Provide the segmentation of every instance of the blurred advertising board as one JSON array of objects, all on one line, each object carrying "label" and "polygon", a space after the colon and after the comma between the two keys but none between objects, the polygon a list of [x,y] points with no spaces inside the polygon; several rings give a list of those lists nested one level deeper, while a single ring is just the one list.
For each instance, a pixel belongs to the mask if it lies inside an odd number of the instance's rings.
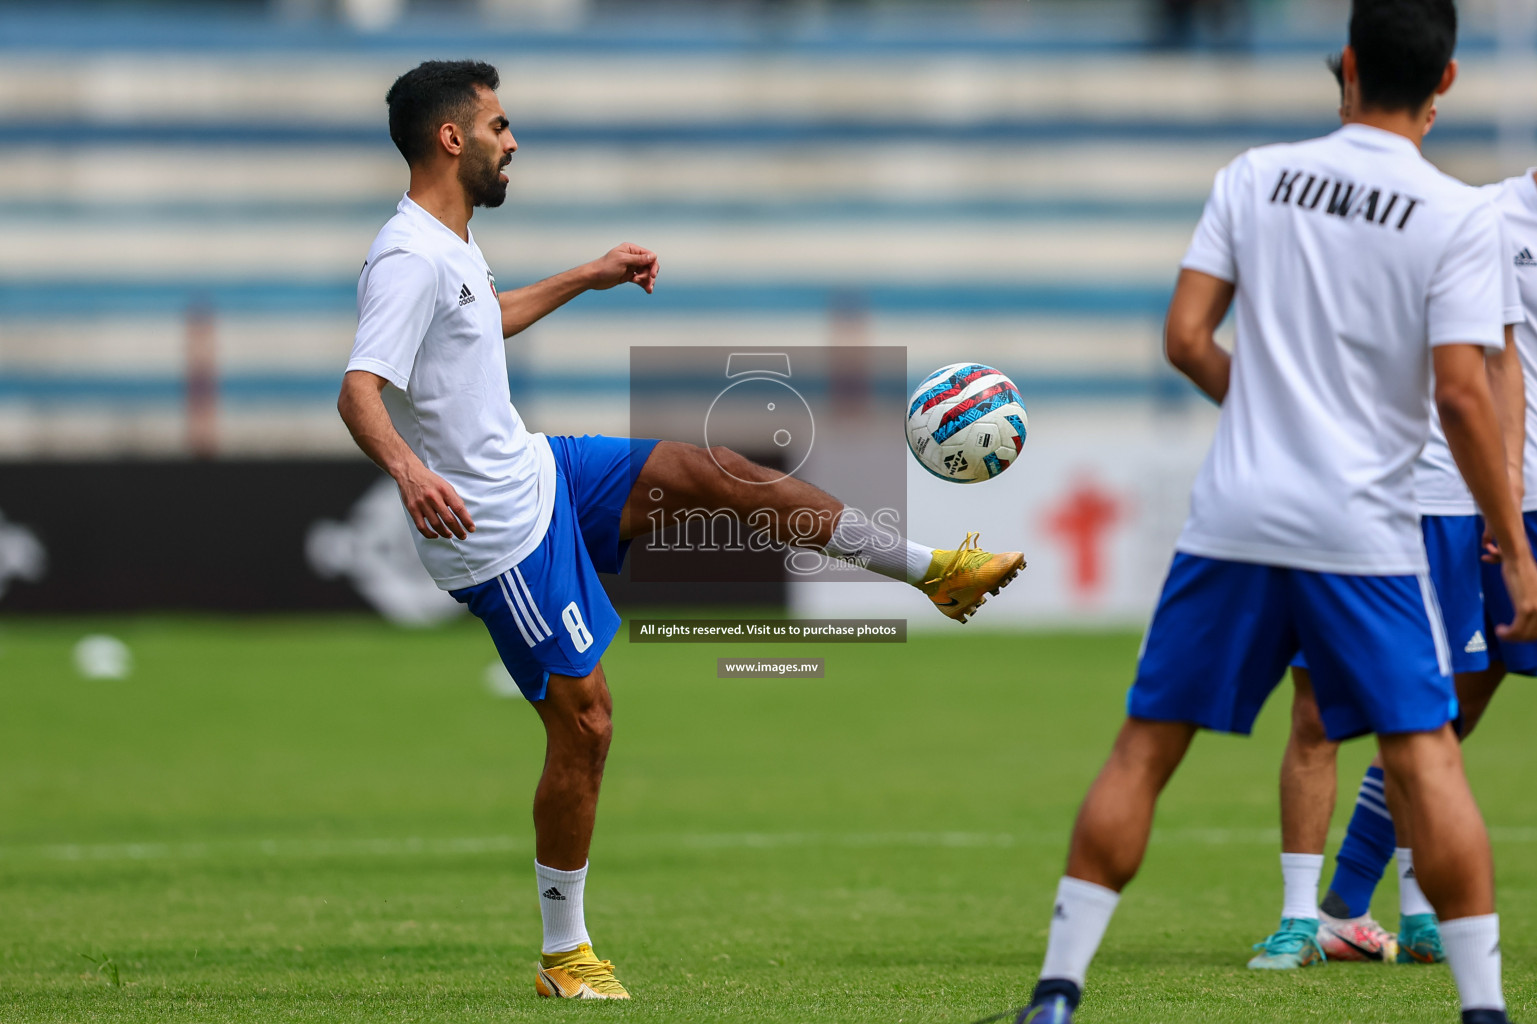
[{"label": "blurred advertising board", "polygon": [[[393,482],[364,460],[225,460],[20,462],[0,465],[0,612],[79,613],[157,611],[265,612],[372,609],[401,625],[426,625],[464,613],[461,605],[436,587],[420,564]],[[637,584],[606,578],[616,603],[700,603],[697,585]],[[754,583],[721,583],[711,588],[710,603],[782,604],[783,584],[773,580]]]}]

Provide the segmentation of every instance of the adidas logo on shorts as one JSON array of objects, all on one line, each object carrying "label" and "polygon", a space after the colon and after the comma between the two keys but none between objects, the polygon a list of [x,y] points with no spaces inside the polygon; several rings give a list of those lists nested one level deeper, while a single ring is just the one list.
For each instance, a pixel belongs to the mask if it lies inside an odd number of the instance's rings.
[{"label": "adidas logo on shorts", "polygon": [[1487,642],[1482,634],[1481,630],[1476,630],[1465,646],[1465,653],[1473,654],[1487,651],[1488,647]]}]

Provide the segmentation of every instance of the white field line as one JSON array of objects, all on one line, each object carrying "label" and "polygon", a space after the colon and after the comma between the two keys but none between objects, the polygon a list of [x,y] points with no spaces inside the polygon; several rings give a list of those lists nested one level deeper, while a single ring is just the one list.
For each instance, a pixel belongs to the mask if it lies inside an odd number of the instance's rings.
[{"label": "white field line", "polygon": [[[299,839],[223,840],[169,843],[153,842],[88,844],[0,845],[0,862],[124,862],[179,861],[237,857],[278,860],[300,860],[339,857],[434,857],[530,852],[533,847],[531,836],[499,836],[450,838]],[[624,849],[675,849],[696,851],[810,848],[1001,848],[1066,845],[1066,832],[983,833],[949,832],[826,833],[814,832],[707,833],[632,837],[623,841]],[[1155,829],[1152,845],[1242,846],[1278,846],[1278,828],[1209,828]],[[1491,838],[1498,844],[1537,844],[1537,827],[1491,827]],[[1334,829],[1330,841],[1339,842],[1344,830]]]}]

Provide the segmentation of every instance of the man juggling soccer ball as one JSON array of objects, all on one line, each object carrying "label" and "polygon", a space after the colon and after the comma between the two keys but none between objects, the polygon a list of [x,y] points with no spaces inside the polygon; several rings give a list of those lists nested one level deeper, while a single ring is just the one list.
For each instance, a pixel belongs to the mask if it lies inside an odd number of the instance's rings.
[{"label": "man juggling soccer ball", "polygon": [[[1169,360],[1223,407],[1213,443],[1193,487],[1190,510],[1139,660],[1122,730],[1077,816],[1065,876],[1059,882],[1042,973],[1018,1024],[1067,1024],[1077,1007],[1088,968],[1121,895],[1143,859],[1157,800],[1200,728],[1245,734],[1295,654],[1305,656],[1321,721],[1332,741],[1374,732],[1385,768],[1401,791],[1413,826],[1417,880],[1437,913],[1465,1024],[1506,1024],[1491,853],[1484,823],[1468,786],[1452,722],[1458,711],[1446,636],[1430,581],[1413,485],[1413,464],[1430,431],[1425,399],[1432,393],[1450,451],[1498,545],[1512,620],[1497,627],[1502,642],[1537,639],[1537,570],[1507,474],[1501,432],[1485,373],[1485,351],[1504,344],[1499,215],[1483,193],[1441,174],[1417,148],[1430,105],[1455,79],[1456,14],[1451,0],[1355,0],[1341,69],[1356,101],[1341,129],[1320,139],[1248,150],[1219,172],[1178,278],[1165,329]],[[1232,306],[1237,334],[1231,357],[1215,343],[1214,331]]]},{"label": "man juggling soccer ball", "polygon": [[[358,286],[359,325],[338,408],[361,449],[396,480],[424,564],[436,582],[485,622],[506,668],[544,722],[548,755],[535,795],[536,874],[545,934],[535,988],[541,996],[628,999],[609,962],[595,957],[584,923],[583,894],[598,795],[611,734],[611,702],[600,659],[620,623],[595,574],[618,571],[631,540],[679,509],[722,509],[743,517],[765,510],[777,543],[819,548],[834,557],[858,557],[873,571],[917,586],[947,615],[962,622],[1024,567],[1019,553],[991,554],[969,544],[942,552],[906,541],[895,546],[862,515],[809,484],[753,464],[733,451],[675,442],[601,437],[549,437],[528,430],[511,404],[504,341],[584,291],[634,283],[651,293],[660,270],[656,254],[626,243],[590,263],[529,286],[500,293],[468,226],[474,207],[501,205],[509,183],[502,171],[518,148],[497,95],[498,73],[483,62],[427,62],[399,77],[387,94],[391,137],[410,166],[410,187],[367,255]],[[809,537],[786,528],[797,512],[814,514],[819,529]]]}]

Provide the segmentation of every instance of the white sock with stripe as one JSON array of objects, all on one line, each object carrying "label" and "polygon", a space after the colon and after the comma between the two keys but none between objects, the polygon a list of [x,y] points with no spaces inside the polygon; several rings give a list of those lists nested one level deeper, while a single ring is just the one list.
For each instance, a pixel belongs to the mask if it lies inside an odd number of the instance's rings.
[{"label": "white sock with stripe", "polygon": [[1422,914],[1434,914],[1434,909],[1418,886],[1412,863],[1412,850],[1407,848],[1396,848],[1395,855],[1397,863],[1401,915]]},{"label": "white sock with stripe", "polygon": [[902,537],[893,527],[873,525],[862,511],[846,506],[839,517],[825,551],[832,557],[861,564],[872,572],[914,585],[923,582],[933,557],[933,549],[915,543]]},{"label": "white sock with stripe", "polygon": [[568,952],[591,942],[585,925],[583,898],[588,865],[573,871],[564,871],[547,867],[536,861],[536,874],[543,925],[542,953]]},{"label": "white sock with stripe", "polygon": [[1088,967],[1098,949],[1120,897],[1117,892],[1096,884],[1064,875],[1059,882],[1049,934],[1047,951],[1041,974],[1042,979],[1067,979],[1082,989]]},{"label": "white sock with stripe", "polygon": [[1322,854],[1281,853],[1280,857],[1283,876],[1283,919],[1318,919],[1318,890],[1324,859]]},{"label": "white sock with stripe", "polygon": [[1504,1010],[1506,1006],[1502,988],[1502,960],[1499,942],[1499,914],[1490,914],[1441,922],[1440,927],[1444,950],[1459,992],[1462,1009]]}]

